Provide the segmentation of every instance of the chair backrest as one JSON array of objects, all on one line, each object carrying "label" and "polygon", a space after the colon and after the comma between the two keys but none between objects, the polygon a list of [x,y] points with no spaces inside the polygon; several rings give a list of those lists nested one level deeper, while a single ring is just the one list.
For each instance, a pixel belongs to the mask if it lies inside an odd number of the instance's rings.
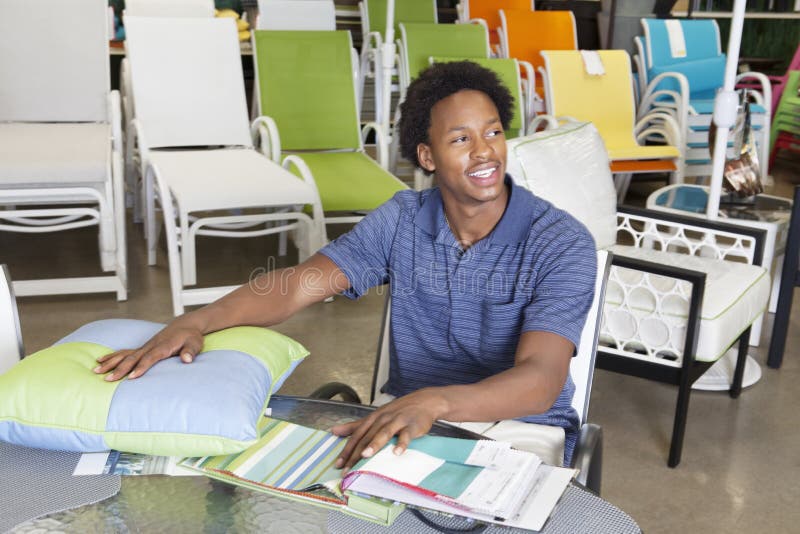
[{"label": "chair backrest", "polygon": [[254,34],[254,57],[260,114],[272,117],[277,124],[282,148],[289,150],[359,149],[361,144],[352,59],[353,55],[351,38],[349,31],[267,31],[257,30]]},{"label": "chair backrest", "polygon": [[546,85],[546,105],[548,114],[558,117],[571,117],[581,121],[593,122],[608,146],[629,146],[637,144],[634,137],[635,107],[630,60],[627,52],[623,50],[601,50],[596,52],[602,63],[605,73],[601,75],[587,74],[581,51],[542,51],[547,74]]},{"label": "chair backrest", "polygon": [[480,19],[485,21],[490,32],[490,41],[495,44],[497,41],[496,29],[500,28],[501,24],[499,12],[500,9],[505,9],[526,10],[530,11],[534,10],[534,4],[533,0],[462,0],[461,5],[461,11],[464,16],[462,22],[466,22],[472,19]]},{"label": "chair backrest", "polygon": [[597,270],[594,297],[590,308],[588,312],[577,351],[570,364],[570,374],[575,385],[575,390],[572,401],[572,406],[579,413],[581,424],[587,421],[599,335],[601,330],[602,306],[605,299],[605,295],[611,264],[611,253],[604,250],[597,250]]},{"label": "chair backrest", "polygon": [[692,20],[664,19],[641,18],[641,23],[643,30],[645,48],[647,59],[646,64],[648,68],[681,63],[687,61],[713,58],[721,55],[720,36],[718,24],[714,19]]},{"label": "chair backrest", "polygon": [[[438,14],[435,0],[395,0],[395,11],[394,16],[395,36],[399,35],[399,23],[438,23]],[[377,32],[383,37],[386,28],[387,0],[364,0],[359,3],[362,15],[362,27],[365,36],[368,32]]]},{"label": "chair backrest", "polygon": [[469,24],[445,24],[401,23],[400,29],[402,52],[400,56],[404,58],[405,64],[402,70],[407,79],[403,81],[404,85],[417,77],[420,72],[429,66],[429,57],[451,57],[488,58],[490,54],[487,31],[482,26]]},{"label": "chair backrest", "polygon": [[[583,424],[587,419],[598,342],[600,330],[601,310],[611,264],[611,253],[604,250],[597,250],[597,272],[593,302],[587,314],[586,320],[581,335],[580,343],[575,354],[570,363],[570,375],[575,385],[575,391],[572,401],[572,405],[579,415]],[[388,381],[390,360],[390,330],[391,300],[387,295],[373,378],[370,403],[374,401],[380,392],[381,387]]]},{"label": "chair backrest", "polygon": [[125,5],[124,16],[177,17],[204,17],[209,18],[215,15],[214,11],[215,9],[214,0],[126,0]]},{"label": "chair backrest", "polygon": [[[726,58],[721,51],[718,25],[715,20],[696,20],[658,19],[642,18],[641,22],[644,33],[644,47],[646,59],[647,77],[649,81],[663,72],[678,72],[686,76],[689,85],[691,98],[706,99],[714,98],[717,89],[723,84]],[[678,90],[677,82],[667,80],[658,85],[659,90]]]},{"label": "chair backrest", "polygon": [[335,5],[333,0],[258,0],[259,13],[255,29],[266,30],[324,30],[331,31],[336,29],[336,20]]},{"label": "chair backrest", "polygon": [[0,374],[4,373],[19,361],[24,355],[18,312],[9,273],[6,265],[0,265]]},{"label": "chair backrest", "polygon": [[520,74],[520,66],[516,59],[491,58],[447,57],[431,57],[431,62],[461,61],[466,60],[471,61],[488,69],[493,71],[510,92],[514,99],[513,115],[508,128],[507,137],[517,137],[523,134],[525,129],[524,116],[524,100],[522,92],[522,86]]},{"label": "chair backrest", "polygon": [[576,123],[572,122],[552,130],[547,130],[507,141],[507,171],[517,183],[572,215],[587,227],[593,236],[598,249],[610,247],[616,243],[616,194],[605,145],[596,128],[590,123]]},{"label": "chair backrest", "polygon": [[577,50],[577,34],[575,18],[571,11],[546,11],[512,10],[499,10],[500,22],[505,41],[508,47],[508,57],[513,57],[530,63],[537,69],[544,65],[540,54],[541,50]]},{"label": "chair backrest", "polygon": [[110,89],[108,35],[108,10],[106,0],[77,0],[66,2],[59,0],[1,0],[0,5],[0,110],[0,121],[51,122],[108,122],[108,97]]},{"label": "chair backrest", "polygon": [[145,137],[138,141],[150,148],[201,146],[252,146],[249,126],[237,28],[233,18],[180,18],[126,17],[126,47],[131,70],[132,90],[137,117]]}]

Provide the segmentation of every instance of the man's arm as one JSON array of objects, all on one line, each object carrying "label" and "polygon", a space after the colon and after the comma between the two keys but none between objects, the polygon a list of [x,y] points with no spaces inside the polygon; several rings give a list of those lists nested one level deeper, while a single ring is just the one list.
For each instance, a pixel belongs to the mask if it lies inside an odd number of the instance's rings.
[{"label": "man's arm", "polygon": [[365,418],[331,428],[334,434],[350,437],[337,462],[337,466],[349,469],[361,458],[372,456],[394,436],[398,437],[395,453],[401,455],[412,439],[426,434],[436,420],[442,419],[455,422],[504,420],[547,411],[556,401],[566,381],[574,348],[573,343],[560,335],[541,331],[530,331],[522,334],[516,351],[514,367],[473,384],[425,388],[402,397],[380,408]]},{"label": "man's arm", "polygon": [[184,363],[190,363],[203,347],[203,335],[233,326],[247,325],[256,326],[269,326],[280,323],[307,306],[342,292],[350,287],[350,283],[336,264],[324,255],[317,253],[298,266],[265,273],[220,299],[202,308],[178,317],[139,349],[118,351],[98,359],[99,364],[93,371],[100,374],[110,372],[105,380],[114,381],[124,377],[137,378],[160,360],[179,354]]}]

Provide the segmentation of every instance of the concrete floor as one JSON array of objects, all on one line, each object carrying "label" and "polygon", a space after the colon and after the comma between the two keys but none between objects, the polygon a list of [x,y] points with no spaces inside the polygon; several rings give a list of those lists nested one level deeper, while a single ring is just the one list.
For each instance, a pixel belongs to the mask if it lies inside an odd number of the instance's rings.
[{"label": "concrete floor", "polygon": [[[764,367],[762,380],[733,401],[726,393],[695,392],[692,396],[682,462],[677,469],[667,469],[666,462],[677,388],[603,371],[596,372],[589,420],[602,425],[605,437],[603,497],[630,514],[646,532],[800,532],[800,454],[797,449],[800,442],[800,294],[796,294],[792,321],[783,367],[778,371]],[[368,396],[384,297],[373,292],[356,303],[343,298],[307,309],[276,329],[304,343],[312,354],[285,384],[282,393],[306,395],[324,382],[339,381],[351,384],[364,397]],[[88,321],[113,317],[138,318],[165,322],[171,318],[168,270],[162,246],[157,266],[147,267],[141,227],[130,225],[128,236],[130,292],[127,302],[116,302],[112,295],[25,298],[18,301],[24,340],[28,354],[44,347]],[[9,264],[13,279],[98,274],[95,233],[89,228],[53,236],[0,234],[1,261]],[[271,238],[233,240],[206,237],[198,242],[199,284],[229,284],[244,281],[253,269],[265,265],[278,240]],[[776,183],[770,192],[790,197],[792,183],[800,183],[797,163],[783,161],[775,171]],[[767,318],[762,346],[750,352],[760,362],[765,362],[772,320]],[[641,203],[647,192],[659,184],[635,184],[631,192],[632,203]],[[278,261],[279,266],[293,264],[291,255]]]}]

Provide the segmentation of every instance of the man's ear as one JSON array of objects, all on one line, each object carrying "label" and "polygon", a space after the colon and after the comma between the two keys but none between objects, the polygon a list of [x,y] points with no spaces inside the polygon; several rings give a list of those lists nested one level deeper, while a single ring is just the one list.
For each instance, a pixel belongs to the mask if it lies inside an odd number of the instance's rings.
[{"label": "man's ear", "polygon": [[417,158],[421,167],[426,171],[430,173],[435,170],[435,164],[433,160],[431,148],[427,144],[421,143],[417,145]]}]

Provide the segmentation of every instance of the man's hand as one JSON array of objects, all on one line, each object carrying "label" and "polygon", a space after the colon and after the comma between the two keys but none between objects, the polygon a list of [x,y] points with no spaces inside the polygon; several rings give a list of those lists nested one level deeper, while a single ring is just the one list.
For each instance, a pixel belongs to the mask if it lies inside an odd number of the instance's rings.
[{"label": "man's hand", "polygon": [[127,376],[132,379],[141,376],[157,362],[172,356],[179,355],[183,363],[191,363],[197,354],[203,349],[203,335],[199,329],[191,327],[184,327],[177,324],[165,328],[139,349],[118,351],[98,358],[99,365],[92,370],[96,373],[101,374],[113,371],[105,377],[105,381],[115,381]]},{"label": "man's hand", "polygon": [[403,453],[412,439],[425,435],[436,421],[446,412],[447,402],[442,394],[443,388],[426,388],[399,398],[379,408],[368,416],[359,420],[333,427],[330,431],[339,436],[350,436],[336,463],[336,467],[348,470],[361,459],[370,457],[377,452],[396,435],[398,439],[393,452],[398,455]]}]

